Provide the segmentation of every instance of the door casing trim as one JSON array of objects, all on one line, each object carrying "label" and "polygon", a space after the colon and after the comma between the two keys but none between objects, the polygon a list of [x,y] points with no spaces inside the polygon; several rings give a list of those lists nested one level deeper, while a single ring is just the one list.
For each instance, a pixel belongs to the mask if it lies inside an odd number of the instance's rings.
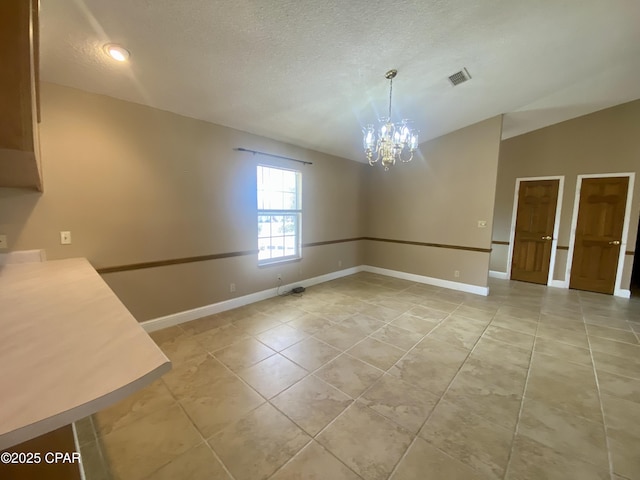
[{"label": "door casing trim", "polygon": [[581,188],[583,179],[590,178],[629,177],[629,179],[621,242],[613,294],[615,296],[629,298],[629,290],[620,288],[624,266],[624,261],[627,244],[632,204],[632,199],[634,191],[635,172],[617,172],[615,173],[587,174],[579,174],[577,178],[570,233],[569,250],[567,256],[567,261],[565,273],[565,279],[562,286],[564,288],[569,288],[571,270],[575,245],[575,235],[576,231]]},{"label": "door casing trim", "polygon": [[514,244],[516,223],[519,195],[520,183],[526,181],[551,180],[559,180],[558,194],[552,238],[552,244],[551,255],[549,265],[549,272],[547,280],[547,285],[551,285],[553,281],[553,274],[555,269],[556,255],[562,203],[565,175],[559,175],[556,176],[520,177],[516,178],[513,208],[510,231],[506,278],[510,280],[511,276],[512,260]]}]

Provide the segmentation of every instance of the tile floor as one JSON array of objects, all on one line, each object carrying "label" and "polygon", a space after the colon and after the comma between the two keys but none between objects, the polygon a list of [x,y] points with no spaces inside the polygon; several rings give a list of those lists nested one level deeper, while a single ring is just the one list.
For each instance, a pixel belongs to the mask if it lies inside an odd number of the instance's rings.
[{"label": "tile floor", "polygon": [[304,295],[276,298],[153,333],[152,337],[175,364],[172,371],[146,389],[116,405],[77,424],[88,480],[121,479],[224,479],[247,480],[274,479],[373,480],[444,479],[448,480],[523,479],[640,479],[640,299],[625,300],[592,293],[553,289],[524,283],[492,280],[490,297],[482,297],[367,273],[361,273],[310,288]]}]

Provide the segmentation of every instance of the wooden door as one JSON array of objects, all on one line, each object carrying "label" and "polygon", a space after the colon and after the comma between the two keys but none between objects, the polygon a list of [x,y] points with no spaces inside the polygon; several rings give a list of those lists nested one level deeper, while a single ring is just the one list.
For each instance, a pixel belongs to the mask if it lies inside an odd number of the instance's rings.
[{"label": "wooden door", "polygon": [[549,271],[559,185],[559,179],[549,180],[525,181],[520,182],[517,210],[511,272],[511,279],[547,285]]},{"label": "wooden door", "polygon": [[573,257],[570,279],[570,288],[613,294],[621,245],[629,178],[625,177],[604,177],[600,178],[584,178],[581,187]]}]

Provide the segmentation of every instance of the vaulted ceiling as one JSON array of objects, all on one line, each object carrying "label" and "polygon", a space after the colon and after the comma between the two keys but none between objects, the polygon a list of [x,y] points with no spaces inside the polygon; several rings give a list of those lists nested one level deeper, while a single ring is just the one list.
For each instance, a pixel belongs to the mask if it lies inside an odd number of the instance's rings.
[{"label": "vaulted ceiling", "polygon": [[[640,3],[636,0],[401,0],[133,0],[41,0],[41,79],[131,101],[362,162],[361,127],[386,115],[388,95],[387,69],[396,68],[399,72],[394,82],[393,118],[410,118],[425,141],[504,112],[503,139],[640,97]],[[120,43],[132,52],[128,63],[116,63],[104,54],[103,45],[109,42]],[[473,79],[454,88],[447,77],[465,67]]]}]

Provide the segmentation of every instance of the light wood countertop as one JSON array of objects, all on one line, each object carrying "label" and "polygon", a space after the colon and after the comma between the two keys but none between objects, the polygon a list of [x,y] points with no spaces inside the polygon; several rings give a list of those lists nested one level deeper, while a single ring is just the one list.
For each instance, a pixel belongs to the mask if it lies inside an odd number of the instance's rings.
[{"label": "light wood countertop", "polygon": [[37,263],[0,265],[0,450],[45,433],[94,413],[122,399],[153,381],[171,368],[171,363],[101,278],[85,258],[76,258]]}]

